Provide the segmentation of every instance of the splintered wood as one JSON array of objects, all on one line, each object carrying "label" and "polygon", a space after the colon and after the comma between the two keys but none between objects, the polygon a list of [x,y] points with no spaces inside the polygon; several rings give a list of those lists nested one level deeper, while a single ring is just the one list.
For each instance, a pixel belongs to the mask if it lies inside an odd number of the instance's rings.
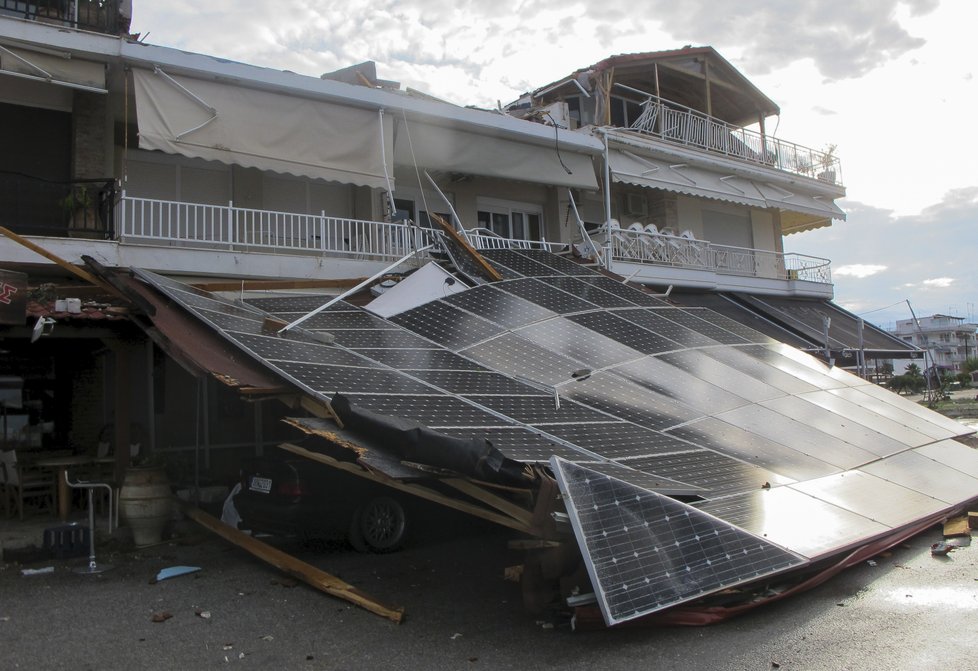
[{"label": "splintered wood", "polygon": [[397,623],[401,623],[404,613],[403,608],[389,606],[336,577],[256,539],[222,522],[216,518],[192,506],[179,502],[184,513],[201,525],[237,546],[295,578],[303,581],[315,588],[334,596],[338,597]]}]

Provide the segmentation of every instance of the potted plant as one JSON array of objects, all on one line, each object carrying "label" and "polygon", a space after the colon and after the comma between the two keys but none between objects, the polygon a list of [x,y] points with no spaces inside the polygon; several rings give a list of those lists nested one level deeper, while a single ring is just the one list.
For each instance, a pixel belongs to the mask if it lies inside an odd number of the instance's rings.
[{"label": "potted plant", "polygon": [[836,182],[836,172],[835,168],[837,159],[834,154],[837,147],[835,144],[829,144],[823,152],[819,160],[823,170],[817,176],[818,180],[834,183]]},{"label": "potted plant", "polygon": [[65,213],[68,224],[69,234],[77,233],[81,235],[96,233],[98,228],[96,205],[87,187],[78,185],[72,187],[68,194],[58,202]]}]

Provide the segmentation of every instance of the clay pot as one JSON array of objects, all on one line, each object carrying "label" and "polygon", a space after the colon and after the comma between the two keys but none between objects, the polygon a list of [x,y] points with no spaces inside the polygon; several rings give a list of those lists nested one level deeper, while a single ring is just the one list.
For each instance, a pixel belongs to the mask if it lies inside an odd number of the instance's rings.
[{"label": "clay pot", "polygon": [[119,496],[119,511],[124,523],[132,530],[134,545],[139,546],[151,545],[161,542],[164,528],[171,517],[173,501],[168,479],[165,470],[159,467],[131,467],[125,474]]}]

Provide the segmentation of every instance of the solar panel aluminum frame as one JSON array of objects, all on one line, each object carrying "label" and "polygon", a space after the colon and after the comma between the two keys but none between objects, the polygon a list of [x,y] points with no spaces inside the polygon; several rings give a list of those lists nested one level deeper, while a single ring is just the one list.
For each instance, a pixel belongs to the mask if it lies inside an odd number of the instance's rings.
[{"label": "solar panel aluminum frame", "polygon": [[810,564],[810,560],[806,557],[769,541],[719,518],[665,496],[627,483],[623,483],[632,488],[686,509],[691,513],[710,520],[735,532],[791,559],[790,566],[778,566],[765,573],[759,572],[741,579],[717,584],[715,590],[692,593],[664,604],[651,607],[640,612],[636,611],[625,617],[619,616],[612,612],[607,593],[587,544],[587,535],[563,469],[565,463],[577,468],[588,470],[596,476],[616,480],[614,477],[591,470],[584,465],[566,461],[555,456],[551,458],[550,465],[566,504],[570,521],[596,595],[603,618],[608,626],[613,626],[710,595],[719,591],[760,581],[770,576],[802,568]]}]

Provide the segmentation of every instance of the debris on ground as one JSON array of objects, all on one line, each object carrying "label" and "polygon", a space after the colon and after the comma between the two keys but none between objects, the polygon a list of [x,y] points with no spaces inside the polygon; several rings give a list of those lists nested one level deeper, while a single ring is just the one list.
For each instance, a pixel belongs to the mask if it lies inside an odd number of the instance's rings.
[{"label": "debris on ground", "polygon": [[201,610],[200,608],[195,608],[194,613],[199,617],[203,619],[210,619],[211,615],[210,611]]},{"label": "debris on ground", "polygon": [[957,517],[951,518],[944,522],[943,535],[946,537],[953,537],[970,535],[970,528],[969,520],[967,516],[962,515]]},{"label": "debris on ground", "polygon": [[172,578],[197,572],[201,570],[201,567],[191,566],[174,566],[160,570],[151,584]]},{"label": "debris on ground", "polygon": [[48,566],[41,568],[34,569],[26,568],[21,570],[22,576],[29,576],[52,573],[54,572],[54,566]]},{"label": "debris on ground", "polygon": [[943,541],[932,544],[930,549],[932,556],[945,556],[954,549],[954,546],[950,544]]},{"label": "debris on ground", "polygon": [[162,611],[158,612],[152,614],[151,621],[157,623],[164,622],[174,616],[169,611]]}]

